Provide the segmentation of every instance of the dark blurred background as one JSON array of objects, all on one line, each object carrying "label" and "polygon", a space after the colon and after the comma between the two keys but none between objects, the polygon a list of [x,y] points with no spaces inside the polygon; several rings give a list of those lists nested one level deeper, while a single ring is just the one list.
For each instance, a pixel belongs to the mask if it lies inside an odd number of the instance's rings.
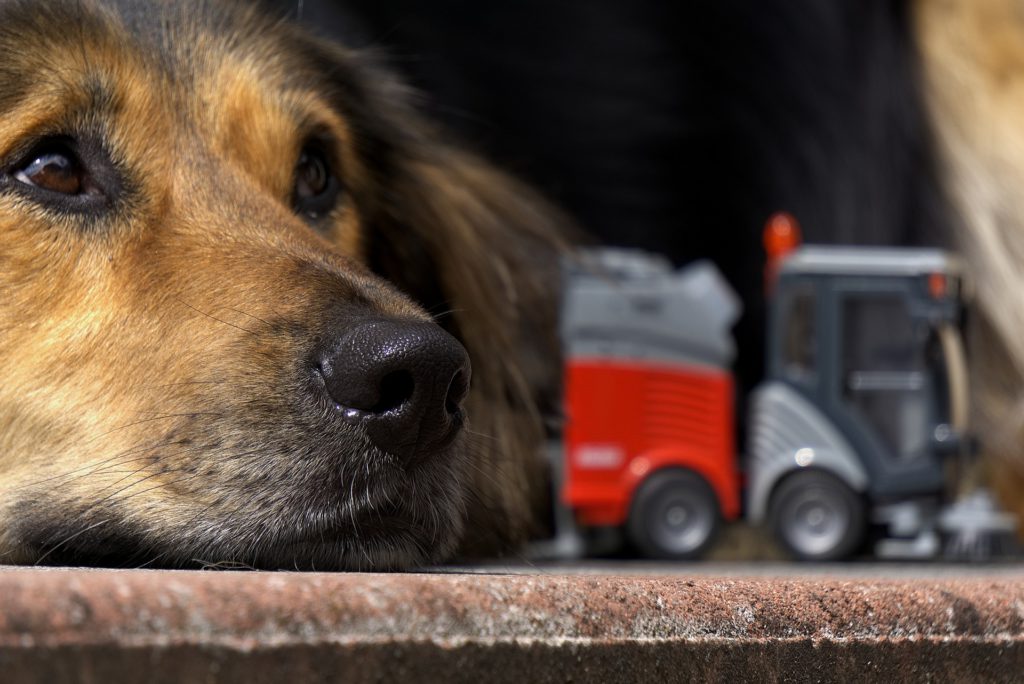
[{"label": "dark blurred background", "polygon": [[386,63],[425,93],[424,108],[476,151],[531,182],[567,210],[597,240],[663,252],[679,264],[698,258],[713,258],[739,292],[747,312],[737,329],[740,382],[748,388],[760,377],[763,317],[761,228],[772,211],[787,210],[798,218],[808,241],[871,244],[941,244],[949,217],[936,178],[907,3],[887,0],[754,0],[498,2],[375,0],[295,0],[277,3],[277,9],[325,35],[380,52]]}]

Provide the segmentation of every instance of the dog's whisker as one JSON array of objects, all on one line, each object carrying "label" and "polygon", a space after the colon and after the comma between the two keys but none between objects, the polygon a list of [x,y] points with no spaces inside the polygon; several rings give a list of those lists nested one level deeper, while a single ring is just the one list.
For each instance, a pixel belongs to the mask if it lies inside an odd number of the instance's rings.
[{"label": "dog's whisker", "polygon": [[464,312],[464,309],[454,308],[448,308],[435,312],[428,310],[428,312],[434,320],[441,320],[459,313]]},{"label": "dog's whisker", "polygon": [[233,307],[225,307],[230,311],[246,316],[259,322],[263,324],[269,328],[272,327],[271,323],[261,318],[243,310]]},{"label": "dog's whisker", "polygon": [[[101,470],[112,461],[114,466],[121,465],[148,457],[136,455],[147,450],[158,449],[171,443],[166,441],[152,444],[140,445],[119,452],[111,457],[95,463],[91,463],[78,469],[22,484],[14,488],[10,491],[17,491],[68,478],[77,475],[80,477],[89,475]],[[133,457],[122,461],[127,455]]]},{"label": "dog's whisker", "polygon": [[39,566],[50,556],[56,551],[71,541],[85,533],[95,528],[109,523],[111,519],[103,519],[84,528],[66,537],[62,541],[48,549],[48,550],[35,560],[34,565]]},{"label": "dog's whisker", "polygon": [[[223,415],[221,412],[201,411],[194,411],[192,412],[170,413],[160,413],[129,423],[118,426],[98,435],[87,441],[86,444],[91,444],[98,440],[129,428],[161,420],[165,420],[173,418],[192,418],[206,416],[212,416],[219,417]],[[145,411],[138,411],[138,413],[148,413]]]},{"label": "dog's whisker", "polygon": [[[192,529],[193,525],[211,510],[215,505],[215,503],[210,503],[205,506],[191,518],[184,523],[183,527],[187,529]],[[164,551],[151,558],[151,559],[140,565],[136,566],[139,569],[155,564],[162,558],[166,557],[171,553],[171,549],[169,548]]]},{"label": "dog's whisker", "polygon": [[464,431],[468,437],[480,440],[485,440],[495,444],[500,442],[500,438],[494,435],[481,432],[464,427]]},{"label": "dog's whisker", "polygon": [[180,386],[203,385],[220,385],[224,383],[214,380],[188,380],[186,381],[180,381],[158,384],[149,386],[153,389],[161,389]]},{"label": "dog's whisker", "polygon": [[[144,477],[130,485],[119,490],[107,498],[114,501],[123,502],[140,495],[157,489],[169,487],[186,482],[201,478],[201,474],[193,473],[186,476],[172,479],[165,482],[159,482],[152,486],[142,490],[132,492],[124,496],[117,496],[145,482],[157,475],[155,474]],[[132,519],[130,514],[124,517],[125,522]]]},{"label": "dog's whisker", "polygon": [[231,323],[191,305],[180,298],[176,298],[178,302],[179,302],[188,308],[210,319],[251,335],[256,336],[256,332],[247,328]]},{"label": "dog's whisker", "polygon": [[[103,497],[105,498],[92,504],[82,511],[79,517],[85,518],[94,510],[98,507],[110,497]],[[42,542],[41,547],[45,548],[54,542],[60,533],[59,531],[50,535],[47,539]],[[129,485],[130,487],[135,485]]]}]

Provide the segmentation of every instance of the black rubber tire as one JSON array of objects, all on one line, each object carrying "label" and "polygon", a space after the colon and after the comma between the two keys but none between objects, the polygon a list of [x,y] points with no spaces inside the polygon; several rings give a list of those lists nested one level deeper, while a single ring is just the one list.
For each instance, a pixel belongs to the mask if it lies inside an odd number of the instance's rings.
[{"label": "black rubber tire", "polygon": [[634,497],[627,525],[628,538],[640,554],[651,559],[686,560],[699,558],[714,543],[720,527],[721,515],[717,497],[705,479],[693,471],[673,468],[656,472],[640,485]]},{"label": "black rubber tire", "polygon": [[822,470],[801,470],[785,478],[772,495],[768,522],[775,537],[788,553],[798,560],[820,562],[847,559],[861,548],[866,534],[866,508],[864,499],[838,478]]}]

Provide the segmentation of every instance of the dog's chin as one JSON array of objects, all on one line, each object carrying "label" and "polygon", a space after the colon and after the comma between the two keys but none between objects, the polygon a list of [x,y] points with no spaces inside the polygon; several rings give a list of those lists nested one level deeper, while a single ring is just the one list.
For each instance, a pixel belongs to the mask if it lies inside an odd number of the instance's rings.
[{"label": "dog's chin", "polygon": [[9,532],[20,550],[17,562],[51,565],[81,565],[118,567],[191,568],[247,568],[273,570],[371,571],[400,570],[442,562],[454,552],[463,534],[465,511],[459,442],[433,460],[404,467],[395,466],[357,469],[370,478],[343,483],[325,478],[323,486],[283,481],[272,487],[240,487],[229,509],[206,507],[178,491],[175,516],[160,515],[140,500],[133,501],[131,511],[113,499],[66,501],[64,506],[41,505],[42,498],[30,496],[14,504],[9,512],[15,523]]},{"label": "dog's chin", "polygon": [[[460,501],[421,501],[419,508],[406,501],[402,506],[387,505],[379,508],[369,508],[339,516],[321,515],[317,525],[285,524],[272,531],[274,542],[258,541],[250,545],[241,544],[222,549],[217,556],[238,559],[238,565],[264,569],[371,571],[400,570],[438,563],[451,556],[462,536],[464,524],[464,509]],[[199,565],[210,566],[210,562],[198,559]]]},{"label": "dog's chin", "polygon": [[441,562],[453,553],[461,537],[463,526],[461,509],[432,510],[428,519],[418,519],[402,514],[376,514],[363,516],[358,520],[343,518],[315,529],[304,529],[288,520],[223,525],[210,520],[182,532],[178,538],[152,537],[141,526],[138,520],[84,517],[26,520],[16,527],[31,550],[22,562],[46,565],[82,565],[108,567],[205,568],[323,571],[379,571],[402,570]]},{"label": "dog's chin", "polygon": [[251,567],[265,569],[291,569],[307,571],[387,571],[406,570],[438,563],[446,559],[454,552],[457,537],[448,535],[428,543],[398,524],[393,531],[385,534],[376,534],[364,539],[345,537],[332,541],[317,539],[302,540],[283,545],[266,559],[258,559]]},{"label": "dog's chin", "polygon": [[276,543],[273,547],[255,551],[242,545],[229,545],[219,549],[212,548],[199,552],[193,557],[181,557],[165,567],[208,569],[248,569],[314,571],[398,571],[433,565],[449,557],[457,545],[458,536],[446,534],[426,542],[400,523],[396,523],[394,529],[385,533],[379,531],[359,537],[340,535],[333,539],[329,536]]}]

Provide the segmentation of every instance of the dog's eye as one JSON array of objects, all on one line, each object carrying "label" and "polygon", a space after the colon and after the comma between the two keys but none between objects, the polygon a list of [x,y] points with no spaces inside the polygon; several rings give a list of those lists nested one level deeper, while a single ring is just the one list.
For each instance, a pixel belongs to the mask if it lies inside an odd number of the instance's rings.
[{"label": "dog's eye", "polygon": [[302,151],[295,170],[295,179],[293,193],[293,203],[296,212],[311,220],[315,220],[327,214],[336,206],[341,190],[340,182],[332,171],[330,163],[323,151],[314,146],[308,146]]},{"label": "dog's eye", "polygon": [[38,149],[29,155],[24,162],[15,170],[14,177],[22,183],[45,190],[66,195],[77,195],[92,191],[87,182],[86,174],[80,161],[74,153],[59,145]]},{"label": "dog's eye", "polygon": [[309,199],[323,193],[327,188],[330,178],[330,173],[326,161],[320,153],[308,150],[303,152],[297,165],[296,194],[298,199]]},{"label": "dog's eye", "polygon": [[12,191],[50,210],[73,214],[94,214],[108,208],[118,198],[122,187],[121,178],[109,154],[99,138],[88,134],[79,137],[57,135],[41,138],[31,147],[25,147],[29,151],[12,158],[17,160],[0,168],[0,192]]}]

